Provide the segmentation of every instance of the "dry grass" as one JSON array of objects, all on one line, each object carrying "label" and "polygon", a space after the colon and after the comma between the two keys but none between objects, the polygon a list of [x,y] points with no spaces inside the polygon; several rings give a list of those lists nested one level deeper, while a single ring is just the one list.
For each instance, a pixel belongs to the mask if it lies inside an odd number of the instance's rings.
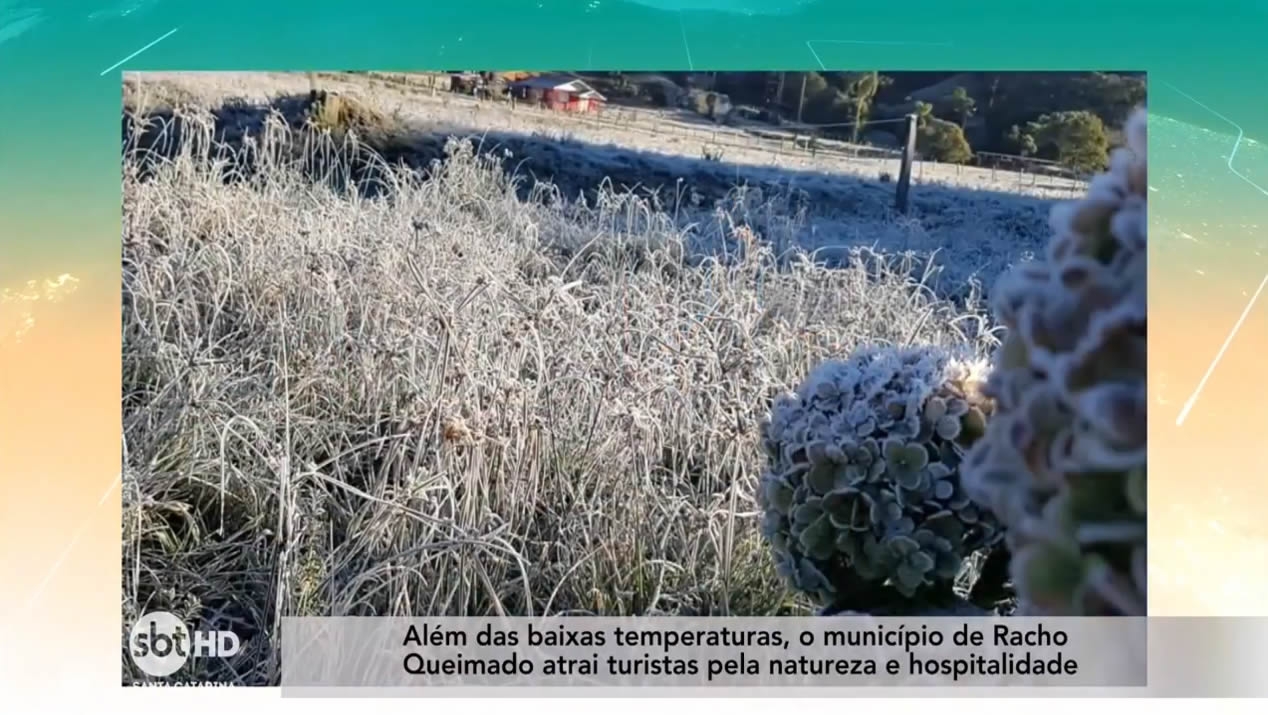
[{"label": "dry grass", "polygon": [[[468,132],[547,134],[597,146],[614,145],[624,151],[643,151],[663,157],[699,158],[703,146],[722,146],[726,162],[751,169],[821,173],[876,181],[883,173],[898,176],[899,159],[870,156],[844,156],[841,151],[811,153],[792,149],[792,134],[776,129],[762,129],[763,136],[788,136],[783,142],[760,137],[743,128],[709,124],[701,118],[688,119],[673,110],[609,108],[597,118],[537,109],[521,103],[513,110],[505,102],[479,102],[468,96],[426,89],[402,76],[321,72],[312,79],[301,73],[215,72],[211,73],[149,73],[127,76],[124,96],[130,100],[166,104],[174,100],[212,105],[240,98],[259,103],[281,95],[307,94],[312,84],[353,97],[390,117]],[[1087,183],[1060,177],[918,160],[912,170],[916,182],[929,190],[1000,192],[1016,198],[1069,199],[1082,194]],[[843,149],[850,145],[823,139],[822,144]]]},{"label": "dry grass", "polygon": [[[918,258],[854,248],[847,266],[829,269],[797,253],[777,261],[770,245],[793,245],[804,218],[769,219],[785,205],[769,195],[760,206],[739,192],[713,210],[675,213],[631,192],[600,186],[587,206],[565,201],[547,186],[517,187],[496,160],[456,141],[430,176],[376,164],[385,189],[372,197],[311,180],[313,156],[328,171],[375,161],[358,145],[272,122],[255,139],[226,148],[213,143],[211,119],[191,117],[160,168],[145,174],[138,146],[125,147],[123,248],[124,620],[161,608],[237,631],[247,649],[232,661],[194,661],[183,678],[276,684],[279,617],[290,615],[792,614],[807,608],[780,585],[758,535],[753,490],[761,460],[754,427],[773,395],[794,385],[818,362],[866,343],[919,341],[987,350],[994,338],[975,301],[947,301],[921,282]],[[251,166],[252,173],[225,181],[227,166]]]},{"label": "dry grass", "polygon": [[[776,244],[776,251],[798,246],[829,262],[843,262],[854,248],[863,247],[886,253],[909,252],[938,263],[938,275],[929,277],[931,287],[946,295],[960,295],[969,281],[989,282],[1005,267],[1032,258],[1046,241],[1052,199],[1020,194],[971,175],[961,177],[970,187],[921,180],[913,185],[911,214],[897,217],[893,210],[895,184],[880,180],[881,171],[825,156],[787,166],[767,165],[727,150],[720,162],[702,159],[702,143],[678,143],[663,132],[639,133],[606,126],[588,128],[562,116],[489,107],[456,109],[435,98],[407,93],[365,77],[344,74],[343,79],[321,76],[316,85],[333,93],[316,119],[328,129],[353,128],[392,163],[402,162],[423,171],[444,157],[444,146],[451,136],[470,136],[482,152],[508,159],[504,164],[526,179],[525,196],[536,180],[551,181],[569,201],[581,194],[597,201],[597,188],[606,183],[618,192],[631,188],[680,220],[685,209],[708,217],[714,203],[721,200]],[[234,142],[263,123],[266,108],[278,110],[293,124],[307,111],[310,80],[305,75],[256,73],[191,73],[129,76],[125,83],[125,106],[151,113],[173,106],[216,107],[218,132]]]}]

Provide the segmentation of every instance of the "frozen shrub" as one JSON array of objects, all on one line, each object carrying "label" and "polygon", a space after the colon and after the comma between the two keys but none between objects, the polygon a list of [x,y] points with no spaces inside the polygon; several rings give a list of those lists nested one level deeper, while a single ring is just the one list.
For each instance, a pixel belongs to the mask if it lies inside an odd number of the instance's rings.
[{"label": "frozen shrub", "polygon": [[1012,576],[1019,599],[1018,614],[1051,615],[1146,615],[1146,360],[1147,128],[1143,110],[1132,117],[1126,129],[1127,146],[1114,153],[1108,171],[1092,180],[1086,197],[1052,212],[1053,235],[1045,260],[1006,274],[993,298],[996,315],[1008,332],[985,390],[996,401],[997,411],[984,438],[971,449],[965,464],[965,485],[977,504],[996,513],[1007,526]]},{"label": "frozen shrub", "polygon": [[772,547],[778,572],[796,588],[829,609],[873,612],[896,603],[933,605],[949,597],[967,555],[996,543],[1002,537],[992,515],[973,503],[960,485],[958,472],[964,450],[984,432],[992,406],[978,389],[988,365],[935,347],[888,348],[872,347],[857,352],[847,360],[822,363],[795,392],[777,399],[761,432],[768,466],[761,480],[758,499],[764,513],[762,533]]}]

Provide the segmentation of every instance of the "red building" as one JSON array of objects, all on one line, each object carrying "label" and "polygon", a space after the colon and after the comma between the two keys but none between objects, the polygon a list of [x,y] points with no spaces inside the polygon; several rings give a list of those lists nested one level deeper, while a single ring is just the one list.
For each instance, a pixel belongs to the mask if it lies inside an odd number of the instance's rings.
[{"label": "red building", "polygon": [[582,113],[598,113],[607,99],[582,80],[570,77],[545,75],[521,80],[510,84],[508,90],[515,100],[533,103],[552,110]]}]

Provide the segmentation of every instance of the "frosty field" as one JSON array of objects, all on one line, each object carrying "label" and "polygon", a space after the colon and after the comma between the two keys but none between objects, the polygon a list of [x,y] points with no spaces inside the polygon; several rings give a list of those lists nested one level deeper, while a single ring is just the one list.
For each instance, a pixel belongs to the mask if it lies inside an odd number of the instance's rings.
[{"label": "frosty field", "polygon": [[[756,528],[757,424],[773,396],[796,385],[816,363],[866,344],[924,342],[985,353],[996,341],[980,297],[1000,271],[1035,254],[1046,239],[1050,198],[1016,193],[964,172],[913,185],[911,215],[892,214],[893,184],[879,180],[880,167],[854,162],[769,166],[769,152],[727,152],[721,162],[702,160],[698,141],[570,123],[552,125],[542,113],[471,107],[352,79],[321,86],[353,94],[393,129],[387,159],[426,171],[405,170],[299,126],[266,123],[262,102],[309,92],[303,74],[128,76],[124,106],[149,111],[185,103],[181,129],[161,115],[144,142],[125,124],[123,253],[124,621],[158,608],[231,625],[246,644],[232,665],[198,660],[182,677],[259,684],[277,681],[276,636],[282,615],[692,614],[760,615],[806,611],[776,577]],[[313,174],[375,176],[377,192],[313,180]],[[233,153],[219,153],[213,135],[230,140]],[[161,167],[139,148],[163,148]]]},{"label": "frosty field", "polygon": [[[938,253],[939,275],[932,279],[941,291],[958,294],[968,280],[979,279],[985,288],[1005,266],[1030,258],[1047,234],[1047,213],[1054,201],[1071,197],[1070,182],[1052,177],[1034,181],[1034,176],[919,161],[913,171],[912,212],[898,217],[893,210],[898,161],[790,151],[783,161],[769,150],[724,150],[721,162],[704,161],[701,150],[711,144],[696,138],[686,139],[667,128],[683,124],[670,118],[651,132],[644,124],[649,113],[640,111],[636,128],[601,124],[531,109],[511,109],[440,92],[436,95],[364,77],[320,75],[320,87],[341,93],[376,112],[405,140],[398,142],[399,158],[418,168],[444,156],[444,142],[452,136],[469,136],[486,153],[503,153],[506,165],[531,185],[534,180],[550,180],[568,200],[608,182],[617,190],[655,188],[661,205],[681,220],[685,208],[710,215],[714,200],[736,202],[735,187],[747,186],[742,204],[780,205],[775,218],[782,225],[758,232],[780,253],[793,246],[817,252],[817,260],[833,263],[842,260],[852,247],[869,247],[886,253],[909,252],[924,259]],[[220,130],[236,133],[263,120],[261,112],[243,111],[280,97],[292,99],[308,94],[309,78],[301,73],[147,73],[144,87],[125,81],[125,95],[134,107],[162,107],[176,100],[215,108],[229,102]]]}]

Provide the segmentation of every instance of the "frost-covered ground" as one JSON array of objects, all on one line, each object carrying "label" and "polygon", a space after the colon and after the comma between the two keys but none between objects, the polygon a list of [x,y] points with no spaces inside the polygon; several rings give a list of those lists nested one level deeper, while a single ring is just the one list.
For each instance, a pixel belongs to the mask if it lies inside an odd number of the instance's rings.
[{"label": "frost-covered ground", "polygon": [[[980,307],[939,297],[909,258],[858,250],[843,268],[773,253],[772,245],[828,235],[841,245],[927,241],[970,264],[975,249],[995,260],[1026,243],[990,223],[1040,213],[1035,201],[979,195],[958,206],[949,190],[921,191],[921,214],[899,222],[885,215],[885,186],[824,175],[810,200],[746,195],[719,182],[733,167],[519,136],[515,159],[538,150],[537,164],[588,182],[609,164],[648,172],[679,170],[704,192],[727,190],[714,206],[668,206],[610,183],[591,187],[587,202],[564,201],[547,186],[520,187],[470,144],[454,144],[429,174],[394,173],[388,194],[336,193],[306,172],[315,158],[336,169],[351,158],[315,135],[281,127],[259,136],[249,176],[228,182],[195,118],[180,134],[186,141],[156,170],[128,150],[123,171],[122,412],[124,443],[124,623],[154,608],[226,619],[252,647],[229,663],[201,660],[183,676],[204,681],[276,683],[279,616],[561,614],[752,615],[806,613],[808,604],[779,581],[760,535],[754,490],[762,465],[756,427],[773,396],[798,384],[817,363],[870,344],[917,342],[987,353],[995,339]],[[226,112],[241,120],[254,110],[237,103]],[[432,152],[429,138],[409,151]]]},{"label": "frost-covered ground", "polygon": [[[514,110],[504,103],[481,102],[443,91],[431,92],[432,77],[411,80],[409,75],[378,73],[368,76],[320,73],[319,87],[345,92],[383,110],[402,117],[471,130],[499,132],[545,132],[565,135],[595,145],[613,144],[627,150],[649,151],[672,156],[700,158],[703,147],[721,147],[727,163],[839,174],[877,180],[884,173],[897,177],[899,160],[840,155],[843,150],[811,154],[804,148],[794,149],[791,141],[774,141],[736,127],[710,124],[700,117],[686,118],[682,112],[609,106],[600,117],[582,117],[518,105]],[[1059,199],[1068,198],[1084,189],[1085,183],[1063,177],[918,161],[912,170],[917,183]],[[232,97],[262,101],[273,95],[308,92],[310,79],[304,73],[145,73],[148,81],[181,87],[209,102]],[[788,132],[769,128],[762,130],[762,135],[777,136]],[[849,147],[841,142],[828,141],[832,146]]]},{"label": "frost-covered ground", "polygon": [[[747,222],[779,251],[794,247],[818,252],[819,259],[835,266],[856,247],[869,247],[886,254],[909,253],[936,262],[940,273],[929,281],[943,295],[960,295],[967,281],[976,279],[987,289],[1002,269],[1033,256],[1047,235],[1047,214],[1057,196],[1070,196],[1068,188],[1045,192],[1029,186],[1029,179],[1013,174],[983,170],[926,163],[916,171],[908,215],[896,215],[893,209],[895,186],[880,175],[897,176],[896,162],[874,159],[847,159],[821,154],[813,158],[801,153],[774,163],[770,151],[725,149],[722,161],[708,161],[701,155],[706,142],[674,135],[677,130],[649,131],[644,127],[588,123],[553,113],[496,106],[402,87],[370,78],[346,75],[341,80],[322,74],[318,86],[348,95],[389,117],[410,135],[410,162],[420,166],[444,157],[444,141],[452,135],[474,135],[484,149],[504,156],[506,166],[531,182],[548,179],[568,198],[589,194],[606,181],[616,187],[656,188],[661,202],[681,222],[709,222],[718,202],[747,214]],[[307,94],[311,80],[304,74],[251,73],[146,74],[143,85],[132,84],[127,95],[137,104],[161,104],[177,98],[212,106],[227,102],[263,104],[277,97]]]},{"label": "frost-covered ground", "polygon": [[[892,214],[893,186],[866,175],[721,162],[558,128],[492,123],[460,142],[492,114],[448,111],[442,101],[397,107],[398,95],[348,83],[394,134],[377,138],[404,167],[393,169],[293,124],[267,124],[264,106],[295,109],[278,95],[308,94],[304,76],[170,75],[126,87],[126,107],[192,104],[192,111],[154,116],[153,136],[181,139],[156,163],[126,144],[123,169],[122,402],[124,444],[124,623],[154,609],[229,619],[252,647],[228,665],[199,660],[183,676],[205,681],[276,684],[279,616],[561,614],[757,615],[806,613],[809,605],[778,579],[759,531],[754,489],[763,466],[756,428],[774,396],[798,384],[816,364],[877,343],[924,343],[988,354],[998,336],[964,282],[976,275],[985,283],[1044,244],[1048,200],[993,191],[918,184],[910,216]],[[380,167],[378,193],[327,180],[354,168]],[[212,131],[234,142],[231,163],[209,141]],[[821,248],[836,261],[817,260],[798,248]]]}]

